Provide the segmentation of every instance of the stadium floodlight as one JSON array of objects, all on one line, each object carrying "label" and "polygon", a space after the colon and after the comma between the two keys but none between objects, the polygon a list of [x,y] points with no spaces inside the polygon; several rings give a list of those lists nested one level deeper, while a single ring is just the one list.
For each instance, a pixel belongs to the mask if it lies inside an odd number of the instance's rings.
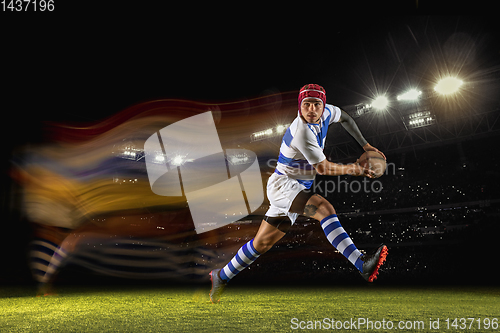
[{"label": "stadium floodlight", "polygon": [[176,155],[171,161],[171,164],[174,166],[179,166],[183,165],[185,161],[184,157],[180,155]]},{"label": "stadium floodlight", "polygon": [[402,94],[397,96],[397,100],[417,100],[420,96],[422,93],[422,92],[415,89],[412,89]]},{"label": "stadium floodlight", "polygon": [[386,96],[381,95],[376,98],[375,99],[371,104],[371,106],[377,109],[381,110],[387,108],[388,104],[389,106],[389,101]]},{"label": "stadium floodlight", "polygon": [[285,131],[288,127],[287,125],[278,125],[276,128],[277,133],[281,133]]},{"label": "stadium floodlight", "polygon": [[251,140],[252,142],[262,140],[264,140],[268,138],[278,136],[283,134],[287,129],[290,125],[290,123],[286,123],[284,124],[277,124],[275,127],[253,133],[251,136]]},{"label": "stadium floodlight", "polygon": [[434,115],[429,111],[419,111],[408,115],[408,125],[410,129],[427,126],[435,124],[436,121]]},{"label": "stadium floodlight", "polygon": [[235,165],[240,165],[249,163],[250,159],[250,157],[245,153],[239,153],[232,155],[228,156],[228,160],[230,164]]},{"label": "stadium floodlight", "polygon": [[442,95],[447,95],[452,94],[458,91],[460,87],[463,83],[463,81],[455,77],[447,77],[440,80],[435,87],[434,90]]},{"label": "stadium floodlight", "polygon": [[251,141],[256,141],[263,140],[269,137],[273,136],[274,132],[273,133],[273,128],[269,128],[269,129],[253,133],[251,136]]}]

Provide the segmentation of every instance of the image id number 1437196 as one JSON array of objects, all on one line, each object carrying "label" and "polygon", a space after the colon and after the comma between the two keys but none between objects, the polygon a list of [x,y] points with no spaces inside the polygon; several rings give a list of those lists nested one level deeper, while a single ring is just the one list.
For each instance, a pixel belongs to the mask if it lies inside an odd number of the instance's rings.
[{"label": "image id number 1437196", "polygon": [[2,11],[7,12],[5,11],[16,12],[23,12],[51,11],[55,11],[55,0],[3,0],[0,2],[2,6]]},{"label": "image id number 1437196", "polygon": [[498,318],[492,318],[494,319],[486,318],[448,318],[443,321],[446,323],[446,329],[458,329],[462,330],[476,328],[480,330],[483,329],[493,329],[495,330],[499,328]]}]

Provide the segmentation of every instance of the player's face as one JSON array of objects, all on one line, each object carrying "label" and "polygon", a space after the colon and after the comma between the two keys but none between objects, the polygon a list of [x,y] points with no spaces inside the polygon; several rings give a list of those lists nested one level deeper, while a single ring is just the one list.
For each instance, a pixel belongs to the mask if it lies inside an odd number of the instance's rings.
[{"label": "player's face", "polygon": [[319,100],[314,98],[307,98],[302,101],[301,106],[301,113],[304,119],[309,123],[318,123],[323,111],[323,105],[322,101]]}]

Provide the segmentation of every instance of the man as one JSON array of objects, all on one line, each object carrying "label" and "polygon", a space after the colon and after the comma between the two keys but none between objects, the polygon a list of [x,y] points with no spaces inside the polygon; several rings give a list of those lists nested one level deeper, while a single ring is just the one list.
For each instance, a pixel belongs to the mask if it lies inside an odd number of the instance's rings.
[{"label": "man", "polygon": [[258,257],[269,250],[286,232],[300,214],[320,221],[328,241],[357,268],[365,280],[371,282],[376,278],[379,268],[385,260],[388,251],[385,245],[380,246],[373,255],[364,255],[359,251],[341,225],[334,208],[326,199],[317,194],[312,195],[306,191],[313,183],[316,174],[335,176],[345,175],[374,177],[374,172],[355,163],[349,164],[338,164],[328,161],[323,152],[328,128],[331,123],[340,122],[344,127],[366,151],[376,151],[384,155],[365,140],[351,117],[345,112],[337,107],[327,104],[325,90],[317,84],[308,84],[301,88],[298,98],[298,115],[287,130],[283,138],[276,170],[269,178],[267,186],[267,195],[270,202],[270,206],[255,237],[243,246],[225,267],[211,271],[212,288],[210,295],[211,303],[218,303],[226,285],[235,275],[255,261]]}]

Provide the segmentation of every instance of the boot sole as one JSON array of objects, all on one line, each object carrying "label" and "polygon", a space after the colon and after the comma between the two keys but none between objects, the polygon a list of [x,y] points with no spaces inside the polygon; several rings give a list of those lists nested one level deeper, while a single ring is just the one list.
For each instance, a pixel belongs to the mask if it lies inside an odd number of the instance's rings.
[{"label": "boot sole", "polygon": [[381,267],[386,260],[386,258],[388,254],[388,250],[387,246],[384,245],[382,249],[376,266],[374,271],[372,273],[368,279],[368,282],[373,282],[377,277],[379,268]]}]

